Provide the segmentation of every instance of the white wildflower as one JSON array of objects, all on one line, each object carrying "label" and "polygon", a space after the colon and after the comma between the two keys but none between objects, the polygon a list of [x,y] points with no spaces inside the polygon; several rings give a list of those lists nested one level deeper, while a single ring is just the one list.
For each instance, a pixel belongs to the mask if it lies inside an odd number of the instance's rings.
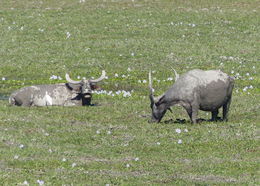
[{"label": "white wildflower", "polygon": [[255,66],[251,67],[254,69],[255,69]]},{"label": "white wildflower", "polygon": [[71,35],[70,32],[66,32],[66,37],[67,39],[70,38]]},{"label": "white wildflower", "polygon": [[143,80],[143,83],[147,83],[147,80]]},{"label": "white wildflower", "polygon": [[127,76],[123,74],[122,77],[123,78],[125,78]]},{"label": "white wildflower", "polygon": [[28,181],[25,180],[23,183],[23,185],[29,185]]},{"label": "white wildflower", "polygon": [[25,145],[21,144],[19,146],[20,149],[24,148],[24,146]]},{"label": "white wildflower", "polygon": [[249,80],[253,80],[254,78],[253,77],[249,77]]},{"label": "white wildflower", "polygon": [[170,77],[166,79],[169,81],[172,81],[173,79],[174,78]]},{"label": "white wildflower", "polygon": [[48,149],[48,150],[51,154],[53,152],[52,149]]},{"label": "white wildflower", "polygon": [[247,92],[248,87],[247,86],[243,88],[244,93],[246,90]]},{"label": "white wildflower", "polygon": [[123,97],[131,97],[131,93],[127,91],[123,91]]},{"label": "white wildflower", "polygon": [[7,79],[4,77],[2,77],[2,81],[5,81]]},{"label": "white wildflower", "polygon": [[85,0],[79,0],[79,3],[85,3]]},{"label": "white wildflower", "polygon": [[139,161],[139,158],[137,157],[133,160],[138,161]]},{"label": "white wildflower", "polygon": [[234,74],[234,70],[233,71],[232,69],[231,74]]},{"label": "white wildflower", "polygon": [[130,67],[129,66],[127,70],[128,72],[132,71]]},{"label": "white wildflower", "polygon": [[37,183],[40,185],[44,185],[44,181],[42,180],[37,180]]},{"label": "white wildflower", "polygon": [[18,159],[19,157],[20,156],[16,155],[15,154],[14,159]]},{"label": "white wildflower", "polygon": [[49,136],[49,133],[45,132],[47,133],[44,133],[45,136]]},{"label": "white wildflower", "polygon": [[248,87],[251,89],[253,89],[253,86],[251,85]]},{"label": "white wildflower", "polygon": [[141,83],[141,80],[138,80],[138,83]]},{"label": "white wildflower", "polygon": [[184,129],[184,132],[188,132],[188,129]]},{"label": "white wildflower", "polygon": [[62,159],[63,163],[64,162],[68,160],[65,158]]},{"label": "white wildflower", "polygon": [[109,134],[113,133],[111,131],[107,131],[107,134],[111,135]]},{"label": "white wildflower", "polygon": [[114,76],[117,77],[119,76],[116,72]]},{"label": "white wildflower", "polygon": [[247,73],[245,74],[248,76],[251,74]]},{"label": "white wildflower", "polygon": [[129,168],[130,166],[130,164],[126,164],[126,167]]},{"label": "white wildflower", "polygon": [[175,130],[177,134],[178,132],[180,135],[181,132],[181,128],[180,130],[179,128]]},{"label": "white wildflower", "polygon": [[135,52],[134,54],[132,51],[131,56],[135,56]]},{"label": "white wildflower", "polygon": [[96,134],[100,134],[100,131],[98,130],[97,129]]},{"label": "white wildflower", "polygon": [[39,28],[38,31],[43,32],[44,32],[44,29]]},{"label": "white wildflower", "polygon": [[59,76],[53,75],[48,79],[53,80],[55,80],[59,78],[57,77]]},{"label": "white wildflower", "polygon": [[160,145],[160,142],[155,143],[158,145]]},{"label": "white wildflower", "polygon": [[70,166],[74,167],[78,164],[74,163],[71,163],[73,164]]},{"label": "white wildflower", "polygon": [[182,144],[182,140],[180,138],[178,141],[178,144]]}]

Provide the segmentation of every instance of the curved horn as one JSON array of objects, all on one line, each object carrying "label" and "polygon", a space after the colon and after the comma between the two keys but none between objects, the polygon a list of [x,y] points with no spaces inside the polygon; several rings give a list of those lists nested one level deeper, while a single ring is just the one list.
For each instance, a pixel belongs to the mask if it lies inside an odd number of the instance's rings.
[{"label": "curved horn", "polygon": [[149,71],[149,88],[150,92],[149,96],[152,104],[154,103],[154,98],[152,84],[151,71]]},{"label": "curved horn", "polygon": [[69,74],[66,73],[65,77],[68,82],[74,84],[78,84],[82,82],[80,81],[75,81],[70,78]]},{"label": "curved horn", "polygon": [[103,80],[106,76],[106,74],[105,70],[102,70],[102,75],[97,79],[89,80],[90,83],[96,83]]},{"label": "curved horn", "polygon": [[176,70],[172,68],[173,72],[174,70],[175,76],[175,82],[179,79],[179,75],[176,71]]}]

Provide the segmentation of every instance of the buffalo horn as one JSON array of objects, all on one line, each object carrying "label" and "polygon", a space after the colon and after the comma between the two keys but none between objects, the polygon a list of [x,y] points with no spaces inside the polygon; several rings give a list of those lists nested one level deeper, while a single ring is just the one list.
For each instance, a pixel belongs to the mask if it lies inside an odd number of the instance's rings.
[{"label": "buffalo horn", "polygon": [[102,75],[97,79],[89,80],[90,83],[96,83],[103,80],[106,76],[106,74],[105,70],[102,70]]},{"label": "buffalo horn", "polygon": [[66,73],[65,77],[68,82],[74,84],[78,84],[82,82],[80,81],[75,81],[70,78],[69,74]]},{"label": "buffalo horn", "polygon": [[175,78],[175,82],[179,79],[179,75],[176,71],[176,70],[172,68],[173,72],[174,70]]},{"label": "buffalo horn", "polygon": [[150,95],[149,95],[152,105],[154,102],[154,98],[152,84],[151,71],[149,71],[149,85]]}]

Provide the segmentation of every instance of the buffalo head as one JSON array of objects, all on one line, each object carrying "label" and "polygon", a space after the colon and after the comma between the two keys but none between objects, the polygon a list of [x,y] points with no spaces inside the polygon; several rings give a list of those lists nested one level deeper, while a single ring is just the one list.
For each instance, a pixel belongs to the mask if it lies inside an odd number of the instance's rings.
[{"label": "buffalo head", "polygon": [[[151,104],[150,105],[150,106],[152,110],[152,116],[150,121],[148,122],[160,122],[163,117],[168,109],[171,113],[172,112],[171,108],[169,108],[166,101],[165,100],[165,96],[164,94],[160,96],[156,97],[154,97],[154,93],[153,95],[154,89],[152,87],[152,83],[151,72],[149,72],[149,88],[150,92],[149,96]],[[179,77],[179,76],[175,70],[173,68],[173,70],[175,74],[175,81],[177,81]]]},{"label": "buffalo head", "polygon": [[68,88],[77,93],[79,95],[74,99],[82,99],[83,105],[87,105],[90,104],[92,93],[93,90],[101,88],[95,84],[103,80],[106,76],[106,72],[103,70],[102,69],[102,74],[99,78],[95,79],[89,79],[83,78],[82,80],[78,81],[72,80],[69,75],[70,74],[66,74],[65,77],[68,83],[66,84]]}]

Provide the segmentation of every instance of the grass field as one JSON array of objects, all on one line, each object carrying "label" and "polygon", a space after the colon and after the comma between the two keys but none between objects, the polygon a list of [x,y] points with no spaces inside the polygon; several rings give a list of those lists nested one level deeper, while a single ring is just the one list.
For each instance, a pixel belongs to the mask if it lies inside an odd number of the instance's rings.
[{"label": "grass field", "polygon": [[[0,185],[149,185],[259,185],[259,169],[260,79],[259,71],[260,67],[259,56],[260,47],[259,0],[186,0],[62,0],[58,1],[50,0],[41,1],[31,0],[0,0],[0,162]],[[172,85],[174,77],[171,67],[175,68],[180,74],[192,69],[220,69],[236,78],[229,118],[229,122],[204,122],[195,125],[191,124],[184,109],[180,107],[173,107],[173,114],[168,112],[160,124],[149,124],[147,115],[151,114],[148,95],[148,70],[153,71],[155,93],[159,95]],[[93,103],[100,105],[91,107],[35,107],[27,108],[10,106],[7,99],[11,92],[25,86],[37,84],[49,84],[65,82],[64,73],[69,72],[72,77],[98,77],[103,69],[106,70],[108,78],[99,85],[106,91],[93,95]],[[200,111],[199,118],[210,119],[210,114]],[[186,119],[184,123],[177,122],[179,119]],[[62,79],[50,78],[60,76]]]}]

